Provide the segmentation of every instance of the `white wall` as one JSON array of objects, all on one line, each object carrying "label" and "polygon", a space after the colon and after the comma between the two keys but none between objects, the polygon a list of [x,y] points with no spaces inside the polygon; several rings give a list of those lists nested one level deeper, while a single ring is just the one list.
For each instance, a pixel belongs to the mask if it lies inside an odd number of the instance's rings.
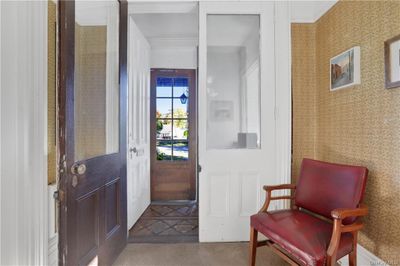
[{"label": "white wall", "polygon": [[197,69],[197,48],[193,46],[194,47],[177,47],[171,46],[173,47],[153,47],[151,54],[151,68],[162,68],[183,69]]},{"label": "white wall", "polygon": [[0,196],[1,212],[0,217],[1,251],[0,265],[45,265],[47,261],[47,243],[48,239],[47,226],[47,91],[47,1],[0,1],[1,19],[1,92],[0,97],[1,115],[0,119],[1,129],[0,147],[1,161]]}]

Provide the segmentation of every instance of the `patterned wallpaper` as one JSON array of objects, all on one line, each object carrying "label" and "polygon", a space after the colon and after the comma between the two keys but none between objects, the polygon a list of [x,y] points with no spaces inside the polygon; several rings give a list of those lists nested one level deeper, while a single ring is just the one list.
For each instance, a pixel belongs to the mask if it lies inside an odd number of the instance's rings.
[{"label": "patterned wallpaper", "polygon": [[[314,24],[296,24],[292,26],[293,70],[293,179],[298,174],[301,157],[309,157],[334,162],[367,166],[370,171],[365,201],[371,211],[365,219],[366,225],[359,237],[360,244],[393,266],[400,263],[400,204],[396,201],[400,191],[400,88],[388,90],[384,88],[384,41],[400,33],[400,1],[341,1]],[[329,92],[329,59],[343,51],[357,45],[361,47],[361,85],[333,92]]]},{"label": "patterned wallpaper", "polygon": [[51,184],[56,182],[56,4],[52,0],[48,0],[48,115],[48,127],[47,131],[48,137],[48,183]]}]

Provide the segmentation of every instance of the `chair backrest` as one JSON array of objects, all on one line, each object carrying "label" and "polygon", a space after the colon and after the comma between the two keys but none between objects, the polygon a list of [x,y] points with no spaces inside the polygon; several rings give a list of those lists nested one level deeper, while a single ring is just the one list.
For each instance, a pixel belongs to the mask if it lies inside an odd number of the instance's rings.
[{"label": "chair backrest", "polygon": [[[331,211],[337,208],[356,208],[362,202],[368,173],[368,169],[364,167],[358,166],[343,165],[330,163],[308,159],[303,159],[300,174],[297,183],[295,195],[295,202],[296,206],[303,208],[315,213],[326,217],[332,219],[331,215]],[[354,222],[355,217],[350,217],[342,221],[346,224]]]}]

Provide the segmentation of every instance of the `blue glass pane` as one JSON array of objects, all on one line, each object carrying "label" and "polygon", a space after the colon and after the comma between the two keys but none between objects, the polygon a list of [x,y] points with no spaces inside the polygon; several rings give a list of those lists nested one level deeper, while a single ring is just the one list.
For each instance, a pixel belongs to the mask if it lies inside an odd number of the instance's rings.
[{"label": "blue glass pane", "polygon": [[173,80],[172,78],[159,77],[158,79],[157,77],[157,97],[170,97],[172,96],[172,92]]},{"label": "blue glass pane", "polygon": [[173,86],[173,82],[172,78],[162,77],[158,77],[157,80],[157,86],[164,87],[169,87]]},{"label": "blue glass pane", "polygon": [[188,78],[175,78],[174,80],[173,97],[181,97],[183,93],[184,95],[185,93],[186,97],[189,97],[189,87],[188,82],[189,84]]},{"label": "blue glass pane", "polygon": [[188,78],[175,78],[174,81],[174,86],[177,87],[188,87]]}]

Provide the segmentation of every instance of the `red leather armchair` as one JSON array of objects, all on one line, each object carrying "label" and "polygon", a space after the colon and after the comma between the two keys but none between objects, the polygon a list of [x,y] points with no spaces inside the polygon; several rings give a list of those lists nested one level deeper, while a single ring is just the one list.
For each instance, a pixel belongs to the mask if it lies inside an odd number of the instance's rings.
[{"label": "red leather armchair", "polygon": [[[251,216],[250,249],[249,265],[255,265],[256,251],[257,247],[266,245],[292,265],[314,265],[318,266],[327,265],[335,265],[336,261],[349,254],[349,262],[351,266],[356,266],[357,232],[364,227],[359,217],[367,215],[368,210],[362,203],[368,173],[368,169],[364,167],[334,164],[308,159],[303,159],[300,174],[296,185],[291,184],[274,186],[264,186],[266,193],[266,200],[259,213]],[[267,211],[271,200],[284,200],[282,199],[293,200],[292,208],[287,210]],[[292,196],[272,196],[273,190],[289,189],[293,191]],[[258,231],[266,236],[269,240],[257,242]]]}]

